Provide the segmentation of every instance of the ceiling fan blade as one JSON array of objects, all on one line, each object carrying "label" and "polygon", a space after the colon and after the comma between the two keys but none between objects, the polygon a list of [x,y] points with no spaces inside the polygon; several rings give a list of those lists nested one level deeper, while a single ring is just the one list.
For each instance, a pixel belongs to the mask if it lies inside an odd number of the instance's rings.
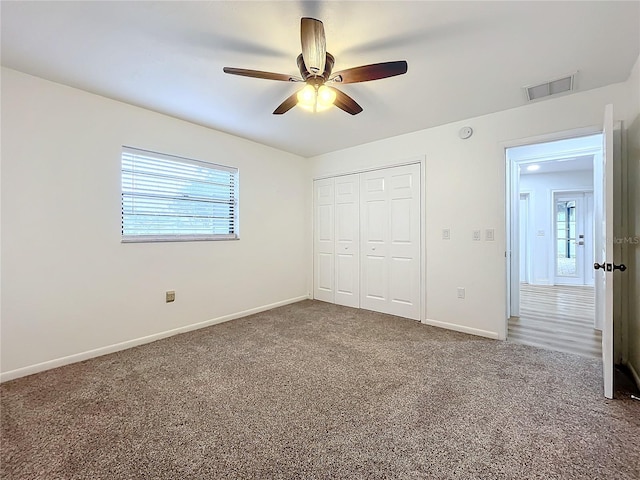
[{"label": "ceiling fan blade", "polygon": [[350,97],[344,93],[337,89],[332,87],[336,94],[336,98],[334,102],[335,106],[352,115],[355,115],[363,111],[362,107],[354,100]]},{"label": "ceiling fan blade", "polygon": [[301,38],[302,54],[304,62],[309,72],[313,75],[322,75],[325,69],[326,53],[326,41],[323,23],[316,19],[305,17],[301,19]]},{"label": "ceiling fan blade", "polygon": [[223,70],[226,73],[230,74],[264,79],[282,81],[286,81],[299,82],[303,79],[294,76],[283,74],[275,73],[253,70],[238,68],[228,67],[224,67]]},{"label": "ceiling fan blade", "polygon": [[356,67],[337,72],[331,76],[331,81],[344,84],[362,82],[386,78],[404,74],[407,72],[408,66],[407,61],[393,61]]},{"label": "ceiling fan blade", "polygon": [[273,115],[281,115],[285,113],[295,106],[298,102],[297,95],[298,91],[286,99],[274,110]]}]

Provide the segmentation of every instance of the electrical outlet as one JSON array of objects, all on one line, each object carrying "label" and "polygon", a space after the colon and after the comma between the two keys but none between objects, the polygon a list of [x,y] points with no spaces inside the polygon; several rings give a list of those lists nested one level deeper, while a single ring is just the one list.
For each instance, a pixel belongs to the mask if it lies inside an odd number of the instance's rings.
[{"label": "electrical outlet", "polygon": [[473,230],[473,241],[480,241],[481,239],[481,231],[479,230]]},{"label": "electrical outlet", "polygon": [[166,303],[174,302],[175,300],[175,291],[166,291]]},{"label": "electrical outlet", "polygon": [[442,239],[445,240],[450,240],[450,229],[447,228],[442,230]]},{"label": "electrical outlet", "polygon": [[486,229],[485,232],[485,240],[488,241],[494,241],[495,239],[495,233],[494,229]]},{"label": "electrical outlet", "polygon": [[460,299],[465,299],[465,288],[463,287],[458,287],[457,290],[457,297]]}]

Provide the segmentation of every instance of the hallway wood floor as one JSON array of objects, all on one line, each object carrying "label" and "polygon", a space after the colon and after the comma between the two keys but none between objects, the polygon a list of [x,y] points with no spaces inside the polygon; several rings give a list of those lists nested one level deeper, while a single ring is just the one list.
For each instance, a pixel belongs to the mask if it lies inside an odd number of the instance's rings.
[{"label": "hallway wood floor", "polygon": [[601,332],[593,328],[595,312],[595,297],[594,288],[590,286],[546,286],[521,284],[521,298],[520,317],[511,317],[508,326],[508,341],[535,346],[542,348],[593,357],[601,357]]}]

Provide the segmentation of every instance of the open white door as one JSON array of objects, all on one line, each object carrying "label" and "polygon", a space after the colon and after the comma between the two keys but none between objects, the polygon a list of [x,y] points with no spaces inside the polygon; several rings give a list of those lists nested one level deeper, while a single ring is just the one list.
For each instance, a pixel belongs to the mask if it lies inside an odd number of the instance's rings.
[{"label": "open white door", "polygon": [[613,356],[613,273],[614,269],[613,250],[613,105],[606,105],[605,110],[603,133],[603,143],[602,156],[594,156],[594,190],[595,226],[595,236],[594,240],[595,260],[594,268],[598,270],[595,276],[595,295],[596,317],[595,328],[602,330],[602,349],[604,392],[605,397],[613,399],[613,375],[614,371]]}]

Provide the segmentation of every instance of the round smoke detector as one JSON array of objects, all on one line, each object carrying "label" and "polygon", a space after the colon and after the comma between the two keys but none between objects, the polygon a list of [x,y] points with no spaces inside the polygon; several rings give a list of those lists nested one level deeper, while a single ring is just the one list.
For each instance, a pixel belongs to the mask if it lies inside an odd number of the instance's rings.
[{"label": "round smoke detector", "polygon": [[472,128],[470,127],[464,127],[459,130],[459,137],[462,139],[467,139],[472,136],[473,132]]}]

